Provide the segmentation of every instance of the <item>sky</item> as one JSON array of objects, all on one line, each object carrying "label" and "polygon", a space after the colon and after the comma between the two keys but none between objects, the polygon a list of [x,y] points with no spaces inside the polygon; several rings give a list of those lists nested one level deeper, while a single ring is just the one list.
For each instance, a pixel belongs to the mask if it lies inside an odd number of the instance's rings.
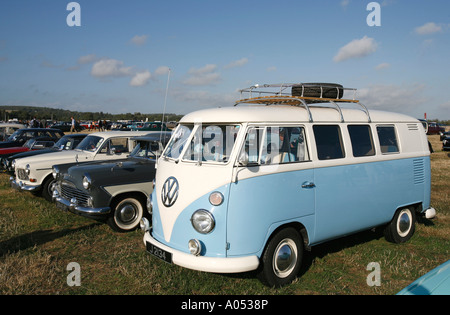
[{"label": "sky", "polygon": [[321,0],[317,1],[295,0],[272,1],[260,0],[164,0],[81,0],[73,2],[66,0],[0,0],[0,105],[23,105],[111,113],[166,113],[184,114],[204,108],[231,106],[240,98],[239,90],[258,84],[330,82],[358,89],[357,96],[368,108],[404,113],[414,117],[445,120],[450,120],[450,0],[383,0],[378,2],[359,0]]}]

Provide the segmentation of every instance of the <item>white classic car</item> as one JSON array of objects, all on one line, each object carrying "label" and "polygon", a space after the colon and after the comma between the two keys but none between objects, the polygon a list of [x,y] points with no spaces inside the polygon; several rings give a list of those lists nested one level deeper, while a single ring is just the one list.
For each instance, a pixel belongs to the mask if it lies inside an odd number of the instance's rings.
[{"label": "white classic car", "polygon": [[80,163],[94,161],[123,159],[131,152],[135,145],[135,141],[130,138],[150,134],[156,132],[142,131],[109,131],[93,133],[88,136],[79,144],[75,150],[54,152],[35,156],[18,159],[11,162],[14,169],[14,177],[9,178],[11,186],[19,190],[32,192],[36,194],[41,194],[46,199],[52,201],[52,186],[55,180],[52,175],[52,166],[54,165],[77,162]]}]

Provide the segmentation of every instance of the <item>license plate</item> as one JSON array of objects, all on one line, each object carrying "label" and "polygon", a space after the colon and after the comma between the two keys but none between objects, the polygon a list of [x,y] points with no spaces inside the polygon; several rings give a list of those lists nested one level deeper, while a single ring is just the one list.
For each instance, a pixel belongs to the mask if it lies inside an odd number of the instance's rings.
[{"label": "license plate", "polygon": [[172,254],[148,242],[146,244],[146,250],[151,254],[164,261],[168,263],[172,263]]}]

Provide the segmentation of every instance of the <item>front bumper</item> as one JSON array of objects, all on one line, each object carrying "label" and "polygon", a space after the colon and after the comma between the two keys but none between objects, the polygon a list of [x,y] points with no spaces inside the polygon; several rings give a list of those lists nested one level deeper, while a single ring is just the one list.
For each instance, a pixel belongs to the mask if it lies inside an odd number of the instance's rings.
[{"label": "front bumper", "polygon": [[251,271],[257,269],[259,265],[259,258],[256,256],[232,257],[213,257],[197,256],[179,251],[173,249],[159,242],[150,235],[150,232],[146,232],[143,240],[145,245],[149,243],[167,252],[172,254],[172,262],[175,264],[189,269],[207,272],[218,273],[238,273]]},{"label": "front bumper", "polygon": [[75,214],[90,218],[97,219],[97,218],[107,216],[111,212],[111,208],[109,207],[94,208],[90,207],[85,207],[77,205],[75,198],[69,201],[59,196],[55,189],[53,195],[53,199],[55,202],[57,207],[62,210],[69,211]]},{"label": "front bumper", "polygon": [[10,177],[9,181],[12,188],[13,188],[19,191],[26,191],[33,192],[37,191],[41,189],[41,185],[26,185],[21,181],[17,181],[14,177]]}]

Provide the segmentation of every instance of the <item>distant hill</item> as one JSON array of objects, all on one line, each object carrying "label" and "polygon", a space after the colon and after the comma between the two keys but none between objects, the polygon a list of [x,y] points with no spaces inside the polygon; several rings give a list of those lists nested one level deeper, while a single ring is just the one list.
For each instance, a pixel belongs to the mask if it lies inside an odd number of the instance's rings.
[{"label": "distant hill", "polygon": [[[4,105],[0,107],[0,121],[17,118],[20,121],[27,121],[36,118],[40,120],[47,119],[45,120],[62,121],[70,121],[72,115],[77,121],[100,120],[109,120],[113,121],[122,120],[141,120],[158,121],[162,120],[162,114],[146,114],[137,112],[133,113],[114,114],[101,112],[81,112],[59,109],[45,107],[23,106],[12,106]],[[164,121],[178,121],[183,116],[170,113],[165,115]]]}]

